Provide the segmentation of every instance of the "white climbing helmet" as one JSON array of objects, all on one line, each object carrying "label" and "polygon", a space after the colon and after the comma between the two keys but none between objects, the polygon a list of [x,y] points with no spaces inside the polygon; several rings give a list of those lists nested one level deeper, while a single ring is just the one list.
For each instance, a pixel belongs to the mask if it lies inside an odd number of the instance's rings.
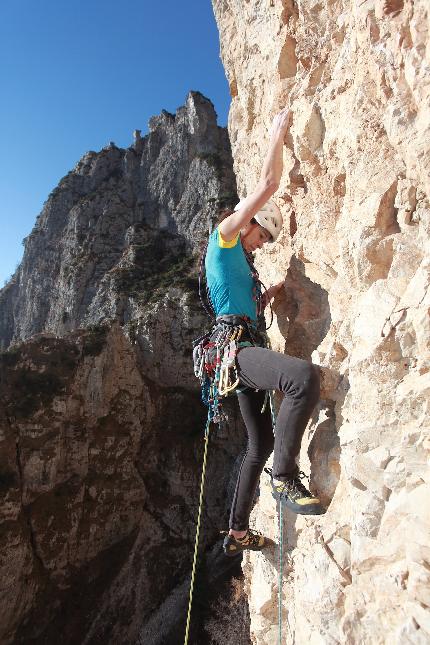
[{"label": "white climbing helmet", "polygon": [[[267,230],[271,234],[271,239],[267,241],[271,243],[275,242],[278,237],[282,227],[282,215],[276,203],[272,200],[268,200],[264,206],[260,209],[254,217],[258,224]],[[238,211],[242,206],[246,199],[242,199],[233,210]]]}]

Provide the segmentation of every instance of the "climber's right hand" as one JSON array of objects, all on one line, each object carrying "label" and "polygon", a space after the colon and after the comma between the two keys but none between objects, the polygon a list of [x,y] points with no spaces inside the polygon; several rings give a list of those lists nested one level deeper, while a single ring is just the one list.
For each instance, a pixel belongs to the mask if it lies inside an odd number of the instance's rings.
[{"label": "climber's right hand", "polygon": [[291,122],[292,113],[289,108],[284,108],[274,117],[271,128],[271,138],[281,138],[283,139],[289,126]]}]

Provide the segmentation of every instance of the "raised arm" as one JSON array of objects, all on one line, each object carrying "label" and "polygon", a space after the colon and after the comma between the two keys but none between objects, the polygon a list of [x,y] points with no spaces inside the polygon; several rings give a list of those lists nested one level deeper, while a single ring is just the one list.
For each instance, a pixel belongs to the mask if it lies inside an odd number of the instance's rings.
[{"label": "raised arm", "polygon": [[283,169],[283,145],[286,132],[290,122],[290,112],[287,107],[275,116],[272,124],[269,148],[264,161],[259,182],[252,194],[247,197],[239,211],[235,212],[220,223],[219,229],[225,241],[230,241],[235,238],[241,229],[246,226],[276,191],[278,189]]}]

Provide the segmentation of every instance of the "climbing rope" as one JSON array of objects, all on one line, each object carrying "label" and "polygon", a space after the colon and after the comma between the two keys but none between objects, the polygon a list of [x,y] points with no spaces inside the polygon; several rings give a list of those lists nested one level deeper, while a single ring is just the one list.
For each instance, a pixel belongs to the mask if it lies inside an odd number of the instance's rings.
[{"label": "climbing rope", "polygon": [[211,416],[211,409],[209,408],[208,416],[205,430],[205,434],[203,462],[200,487],[199,506],[198,511],[196,533],[195,540],[193,561],[189,597],[189,599],[184,644],[184,645],[188,644],[191,612],[196,568],[200,529],[202,509],[203,505],[203,496],[206,470],[207,454]]}]

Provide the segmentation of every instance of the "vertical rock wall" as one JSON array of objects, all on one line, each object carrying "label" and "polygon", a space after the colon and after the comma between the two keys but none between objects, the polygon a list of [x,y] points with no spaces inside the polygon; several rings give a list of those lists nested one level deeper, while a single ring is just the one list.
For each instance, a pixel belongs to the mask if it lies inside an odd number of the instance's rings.
[{"label": "vertical rock wall", "polygon": [[[285,277],[285,292],[275,300],[276,321],[271,333],[275,349],[308,358],[322,366],[323,394],[303,440],[301,464],[329,509],[323,517],[305,518],[286,513],[284,528],[283,608],[284,638],[288,644],[430,643],[430,520],[428,455],[429,451],[430,349],[429,237],[430,231],[430,56],[428,3],[424,0],[329,1],[259,0],[240,1],[212,0],[221,38],[221,53],[232,95],[229,128],[240,197],[254,189],[268,141],[268,131],[275,112],[289,104],[294,114],[284,153],[285,171],[276,199],[286,219],[280,242],[273,248],[258,253],[258,265],[266,283]],[[277,643],[277,555],[252,554],[246,563],[253,640],[260,645]],[[262,483],[262,493],[254,517],[254,524],[277,537],[277,517],[266,481]]]}]

